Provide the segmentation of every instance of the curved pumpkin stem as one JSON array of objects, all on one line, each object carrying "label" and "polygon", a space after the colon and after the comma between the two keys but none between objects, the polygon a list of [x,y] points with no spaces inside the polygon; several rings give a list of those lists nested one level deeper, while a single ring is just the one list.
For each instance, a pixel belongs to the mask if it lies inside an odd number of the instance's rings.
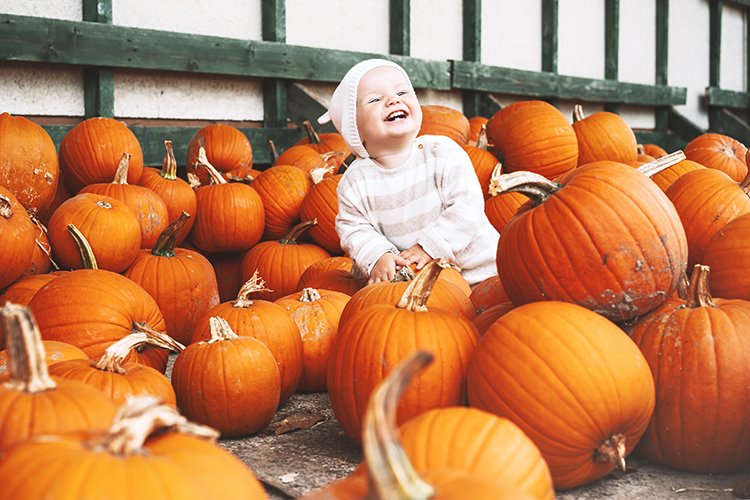
[{"label": "curved pumpkin stem", "polygon": [[128,152],[124,152],[121,157],[114,175],[113,184],[127,184],[127,179],[129,167],[129,162],[132,155]]},{"label": "curved pumpkin stem", "polygon": [[41,340],[41,335],[37,324],[30,309],[16,304],[8,303],[0,309],[0,321],[6,342],[8,354],[8,368],[10,379],[3,385],[10,389],[26,393],[37,393],[53,389],[58,386],[49,375],[46,362],[44,346]]},{"label": "curved pumpkin stem", "polygon": [[[564,185],[552,181],[541,175],[530,171],[520,171],[501,175],[491,181],[490,189],[494,189],[494,194],[493,195],[511,192],[518,192],[530,198],[533,206],[538,206],[545,202],[560,189]],[[493,188],[492,184],[493,180],[495,184]]]},{"label": "curved pumpkin stem", "polygon": [[311,179],[312,177],[313,184],[317,185],[325,179],[327,175],[332,175],[336,168],[335,164],[330,166],[327,161],[323,164],[327,165],[326,166],[315,168],[310,171]]},{"label": "curved pumpkin stem", "polygon": [[573,113],[572,118],[573,116],[573,123],[583,120],[585,117],[582,106],[583,105],[577,104],[574,105]]},{"label": "curved pumpkin stem", "polygon": [[152,255],[171,258],[175,256],[174,247],[175,249],[176,239],[178,234],[191,215],[186,212],[181,210],[181,214],[164,229],[156,241],[151,251]]},{"label": "curved pumpkin stem", "polygon": [[487,151],[489,145],[488,142],[486,124],[481,124],[480,130],[477,141],[477,148],[482,150]]},{"label": "curved pumpkin stem", "polygon": [[165,152],[160,173],[163,178],[167,180],[173,181],[177,179],[177,164],[173,149],[172,142],[171,140],[164,140]]},{"label": "curved pumpkin stem", "polygon": [[237,299],[232,302],[234,308],[246,308],[252,306],[253,302],[249,295],[256,292],[271,292],[274,291],[265,287],[265,282],[259,275],[259,271],[256,269],[253,275],[248,281],[244,283],[238,293]]},{"label": "curved pumpkin stem", "polygon": [[645,154],[645,149],[644,145],[639,143],[639,144],[636,145],[637,150],[637,154],[641,155]]},{"label": "curved pumpkin stem", "polygon": [[692,309],[702,307],[716,307],[714,302],[710,293],[709,284],[710,268],[704,265],[696,264],[691,275],[686,299],[686,306]]},{"label": "curved pumpkin stem", "polygon": [[371,395],[364,421],[363,432],[363,449],[366,460],[368,476],[378,499],[430,499],[435,493],[434,488],[420,477],[414,468],[401,444],[396,418],[398,403],[413,377],[433,361],[434,355],[424,351],[417,351],[397,365]]},{"label": "curved pumpkin stem", "polygon": [[403,309],[415,312],[427,311],[426,303],[437,280],[442,270],[450,265],[443,259],[434,260],[425,265],[423,268],[409,284],[395,307]]},{"label": "curved pumpkin stem", "polygon": [[488,194],[494,197],[501,193],[500,180],[501,182],[500,176],[503,175],[502,169],[502,165],[499,161],[494,167],[491,176],[488,188]]},{"label": "curved pumpkin stem", "polygon": [[305,231],[318,224],[317,217],[310,220],[304,221],[296,225],[281,239],[279,241],[280,244],[284,244],[297,245],[297,238]]},{"label": "curved pumpkin stem", "polygon": [[150,345],[175,351],[180,352],[185,349],[183,345],[166,334],[149,328],[141,323],[134,323],[134,329],[132,333],[115,342],[108,347],[94,366],[100,370],[123,374],[128,371],[123,368],[122,364],[132,350],[146,345]]},{"label": "curved pumpkin stem", "polygon": [[201,146],[198,153],[198,157],[196,161],[196,167],[201,166],[206,169],[210,178],[212,184],[226,184],[228,183],[226,179],[219,172],[208,160],[206,156],[205,149],[203,146]]},{"label": "curved pumpkin stem", "polygon": [[644,164],[635,169],[648,177],[651,177],[656,174],[686,159],[686,156],[682,150],[679,150],[656,159],[655,160]]},{"label": "curved pumpkin stem", "polygon": [[311,144],[320,144],[321,140],[318,134],[313,127],[309,120],[303,120],[303,126],[305,129],[308,139]]},{"label": "curved pumpkin stem", "polygon": [[271,159],[271,163],[272,165],[276,163],[278,159],[279,155],[276,148],[275,144],[272,139],[271,141],[270,138],[267,142],[269,154]]},{"label": "curved pumpkin stem", "polygon": [[[86,269],[98,269],[98,267],[96,259],[92,249],[87,239],[74,224],[70,223],[67,226],[67,230],[74,240],[81,256],[83,268]],[[107,203],[105,202],[96,202],[99,203]]]},{"label": "curved pumpkin stem", "polygon": [[595,450],[594,455],[594,460],[600,462],[610,462],[615,467],[619,467],[624,473],[626,470],[626,464],[625,460],[626,450],[626,437],[622,434],[616,434],[607,439],[600,447]]},{"label": "curved pumpkin stem", "polygon": [[176,408],[168,405],[160,404],[159,400],[152,396],[142,395],[131,398],[119,409],[114,418],[112,426],[104,437],[91,439],[86,443],[90,448],[105,450],[116,456],[128,456],[142,452],[144,444],[151,435],[167,431],[175,432],[214,442],[219,438],[219,432],[212,428],[191,422],[181,415]]},{"label": "curved pumpkin stem", "polygon": [[209,326],[211,338],[205,342],[207,343],[212,343],[240,338],[232,329],[226,319],[217,316],[209,318]]},{"label": "curved pumpkin stem", "polygon": [[9,197],[5,195],[0,195],[0,216],[8,220],[13,216],[12,204]]},{"label": "curved pumpkin stem", "polygon": [[317,301],[321,299],[321,295],[317,289],[310,287],[302,289],[300,297],[298,301],[308,303]]}]

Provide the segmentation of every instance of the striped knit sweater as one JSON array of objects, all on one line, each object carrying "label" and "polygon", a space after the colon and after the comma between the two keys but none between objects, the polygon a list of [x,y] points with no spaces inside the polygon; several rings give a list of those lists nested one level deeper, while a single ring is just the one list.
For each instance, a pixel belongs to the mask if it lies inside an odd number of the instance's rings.
[{"label": "striped knit sweater", "polygon": [[485,215],[483,194],[469,157],[453,140],[442,136],[421,136],[416,139],[409,159],[404,165],[390,169],[382,168],[370,159],[357,159],[349,167],[338,185],[339,212],[336,219],[336,228],[344,251],[352,257],[359,269],[368,275],[379,258],[386,252],[396,253],[419,243],[428,255],[434,258],[445,258],[460,267],[464,278],[472,285],[497,274],[495,261],[499,235]]}]

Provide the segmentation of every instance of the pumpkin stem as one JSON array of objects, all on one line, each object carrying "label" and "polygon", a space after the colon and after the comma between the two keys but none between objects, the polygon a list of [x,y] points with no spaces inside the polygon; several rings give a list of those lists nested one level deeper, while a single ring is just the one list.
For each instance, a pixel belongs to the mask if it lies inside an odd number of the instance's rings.
[{"label": "pumpkin stem", "polygon": [[414,312],[420,312],[427,311],[426,303],[431,293],[432,289],[442,270],[450,265],[445,259],[438,259],[428,263],[423,268],[409,284],[395,307],[401,309],[405,309]]},{"label": "pumpkin stem", "polygon": [[502,165],[499,161],[494,167],[492,172],[491,177],[488,188],[488,193],[493,197],[500,194],[500,176],[503,175],[502,169]]},{"label": "pumpkin stem", "polygon": [[684,152],[679,150],[639,166],[636,170],[642,173],[648,177],[651,177],[656,174],[686,159]]},{"label": "pumpkin stem", "polygon": [[112,426],[104,437],[94,438],[87,442],[88,448],[105,450],[114,455],[124,457],[143,452],[143,446],[147,439],[152,435],[166,431],[175,432],[214,442],[219,438],[219,432],[212,428],[191,422],[181,415],[176,408],[169,405],[161,404],[157,398],[149,395],[141,395],[129,399],[126,403],[122,405],[114,417]]},{"label": "pumpkin stem", "polygon": [[312,169],[310,173],[314,185],[316,185],[323,181],[326,175],[330,175],[334,173],[336,166],[334,165],[328,165],[326,162],[326,166]]},{"label": "pumpkin stem", "polygon": [[409,282],[413,280],[416,275],[410,266],[403,266],[395,273],[393,279],[389,282],[393,283],[402,282]]},{"label": "pumpkin stem", "polygon": [[577,104],[574,105],[573,114],[573,123],[583,120],[585,117],[582,106],[583,105]]},{"label": "pumpkin stem", "polygon": [[435,492],[433,487],[422,479],[415,470],[401,444],[396,418],[398,403],[400,398],[415,375],[421,371],[433,361],[434,357],[431,353],[424,351],[417,351],[399,363],[375,389],[370,398],[364,421],[363,434],[363,448],[367,466],[367,472],[372,487],[378,499],[424,499],[431,498]]},{"label": "pumpkin stem", "polygon": [[279,241],[280,244],[286,244],[297,245],[297,238],[305,231],[318,224],[317,218],[313,218],[313,219],[302,222],[296,225],[281,239]]},{"label": "pumpkin stem", "polygon": [[195,190],[201,186],[201,184],[200,180],[198,176],[191,172],[187,172],[187,180],[190,187]]},{"label": "pumpkin stem", "polygon": [[637,147],[637,154],[641,155],[645,154],[645,149],[644,145],[639,143],[636,147]]},{"label": "pumpkin stem", "polygon": [[271,163],[272,165],[276,163],[278,159],[279,155],[277,151],[276,147],[273,141],[269,139],[267,142],[269,153],[271,159]]},{"label": "pumpkin stem", "polygon": [[209,326],[211,337],[206,343],[211,343],[235,339],[240,337],[232,329],[228,322],[224,318],[218,317],[209,317]]},{"label": "pumpkin stem", "polygon": [[181,214],[164,229],[156,241],[151,251],[152,255],[170,258],[176,256],[174,251],[177,235],[191,215],[186,212],[181,210]]},{"label": "pumpkin stem", "polygon": [[124,152],[121,157],[114,175],[113,184],[122,184],[126,186],[129,167],[129,161],[132,155],[128,152]]},{"label": "pumpkin stem", "polygon": [[305,129],[308,139],[311,144],[320,144],[321,140],[318,134],[313,127],[309,120],[303,120],[303,126]]},{"label": "pumpkin stem", "polygon": [[196,167],[201,166],[206,169],[209,175],[211,181],[210,184],[227,184],[227,180],[219,172],[208,160],[206,156],[205,149],[201,146],[199,149],[198,157],[196,161]]},{"label": "pumpkin stem", "polygon": [[108,347],[94,366],[99,370],[122,374],[127,373],[122,364],[132,350],[145,345],[151,345],[180,352],[184,350],[184,346],[164,333],[146,327],[141,323],[134,323],[134,329],[132,333],[115,342]]},{"label": "pumpkin stem", "polygon": [[270,292],[274,291],[265,287],[265,282],[259,275],[259,271],[256,269],[253,275],[248,281],[244,283],[238,293],[237,299],[232,302],[234,308],[246,308],[252,306],[253,300],[249,297],[252,293],[259,292]]},{"label": "pumpkin stem", "polygon": [[[552,181],[539,174],[528,171],[519,171],[506,174],[499,175],[491,181],[490,189],[495,190],[490,192],[494,195],[510,192],[518,192],[530,198],[532,202],[532,206],[537,206],[542,204],[559,190],[564,185]],[[491,183],[495,182],[494,189]]]},{"label": "pumpkin stem", "polygon": [[9,197],[5,195],[0,195],[0,216],[8,220],[13,216],[12,204]]},{"label": "pumpkin stem", "polygon": [[163,178],[167,180],[173,181],[177,179],[177,164],[173,149],[172,142],[171,140],[164,140],[165,152],[160,173]]},{"label": "pumpkin stem", "polygon": [[686,302],[686,306],[692,309],[702,307],[716,307],[709,290],[709,284],[710,268],[704,265],[696,264],[691,275],[687,292]]},{"label": "pumpkin stem", "polygon": [[84,269],[98,269],[98,267],[96,259],[92,249],[87,239],[74,224],[70,223],[67,226],[67,230],[74,240],[77,247],[78,247]]},{"label": "pumpkin stem", "polygon": [[343,161],[341,165],[338,170],[338,174],[343,174],[357,157],[354,153],[350,153]]},{"label": "pumpkin stem", "polygon": [[480,130],[477,141],[477,148],[487,151],[489,145],[488,142],[486,124],[481,124]]},{"label": "pumpkin stem", "polygon": [[45,352],[39,329],[31,310],[24,306],[8,302],[0,310],[0,321],[6,342],[8,354],[8,368],[10,379],[3,385],[9,389],[26,393],[37,393],[53,389],[57,386],[49,375],[45,357]]},{"label": "pumpkin stem", "polygon": [[314,288],[308,287],[302,290],[301,295],[299,301],[302,302],[314,302],[320,300],[321,296],[318,290]]},{"label": "pumpkin stem", "polygon": [[619,467],[624,473],[626,470],[626,464],[625,460],[626,450],[626,437],[622,434],[616,434],[607,439],[600,447],[595,450],[594,455],[594,460],[598,462],[610,462],[613,467]]}]

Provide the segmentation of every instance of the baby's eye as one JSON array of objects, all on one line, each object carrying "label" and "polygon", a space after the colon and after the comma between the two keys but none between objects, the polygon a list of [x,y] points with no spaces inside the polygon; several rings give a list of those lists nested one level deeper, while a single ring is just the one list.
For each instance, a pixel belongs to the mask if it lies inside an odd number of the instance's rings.
[{"label": "baby's eye", "polygon": [[401,91],[397,92],[398,97],[399,96],[402,96],[407,94],[410,92],[406,91]]},{"label": "baby's eye", "polygon": [[373,97],[367,101],[368,105],[370,103],[378,102],[382,99],[379,97]]}]

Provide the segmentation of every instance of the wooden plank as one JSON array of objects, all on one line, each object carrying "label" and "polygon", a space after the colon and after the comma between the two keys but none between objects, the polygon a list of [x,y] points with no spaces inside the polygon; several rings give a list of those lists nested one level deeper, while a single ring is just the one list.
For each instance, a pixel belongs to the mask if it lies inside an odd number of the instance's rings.
[{"label": "wooden plank", "polygon": [[704,130],[693,123],[683,115],[673,108],[669,108],[668,124],[668,128],[680,137],[687,142],[704,133]]},{"label": "wooden plank", "polygon": [[[288,112],[287,81],[275,79],[265,79],[262,84],[263,90],[264,114],[264,126],[269,128],[286,126]],[[263,40],[273,42],[286,42],[286,0],[262,0],[261,11]]]},{"label": "wooden plank", "polygon": [[453,61],[453,79],[452,84],[454,88],[478,90],[488,92],[543,98],[552,97],[567,99],[576,99],[584,101],[652,105],[669,105],[684,104],[686,100],[686,88],[627,83],[610,80],[598,80],[507,68],[488,66],[466,61]]},{"label": "wooden plank", "polygon": [[409,55],[410,51],[410,0],[390,0],[389,11],[389,50],[391,54],[402,55]]},{"label": "wooden plank", "polygon": [[542,71],[554,73],[557,73],[558,31],[558,25],[559,11],[558,0],[542,0]]},{"label": "wooden plank", "polygon": [[[170,127],[156,126],[130,126],[129,128],[139,140],[144,156],[144,164],[152,166],[160,166],[164,155],[164,140],[169,139],[173,141],[173,148],[179,165],[185,165],[188,145],[193,136],[201,127],[184,127],[174,126]],[[267,147],[267,139],[273,139],[280,153],[303,137],[303,133],[298,129],[238,128],[250,139],[253,150],[253,163],[260,166],[270,164],[270,154]],[[58,148],[63,136],[71,129],[73,125],[47,125],[43,127],[50,135]]]},{"label": "wooden plank", "polygon": [[[463,0],[463,59],[477,62],[481,62],[481,45],[482,23],[481,12],[482,0]],[[482,94],[471,90],[465,90],[463,93],[463,113],[470,117],[480,115],[482,106]]]},{"label": "wooden plank", "polygon": [[234,39],[100,24],[4,14],[0,14],[0,60],[38,62],[184,72],[338,82],[348,69],[359,61],[374,57],[383,57],[401,64],[409,74],[415,87],[448,90],[450,86],[450,62],[417,59],[411,57],[315,48],[272,42]]},{"label": "wooden plank", "polygon": [[712,127],[712,131],[727,135],[745,144],[750,144],[750,127],[747,122],[736,115],[726,110],[716,109],[715,116],[715,122]]},{"label": "wooden plank", "polygon": [[[668,80],[669,29],[669,0],[656,0],[655,45],[655,83],[658,85],[668,85]],[[660,131],[664,131],[668,128],[669,114],[669,110],[665,107],[660,107],[655,110],[655,128]]]},{"label": "wooden plank", "polygon": [[706,101],[709,106],[750,109],[750,94],[747,92],[741,92],[723,89],[715,87],[708,87],[706,90]]},{"label": "wooden plank", "polygon": [[290,84],[288,89],[289,107],[289,119],[300,126],[305,119],[311,121],[318,132],[335,132],[334,126],[330,123],[323,125],[318,125],[317,118],[325,112],[326,108],[306,93],[297,84]]},{"label": "wooden plank", "polygon": [[[84,116],[88,118],[97,116],[114,117],[114,72],[112,68],[85,68],[84,73]],[[84,21],[108,24],[112,24],[112,0],[82,0],[82,15]]]},{"label": "wooden plank", "polygon": [[[619,0],[605,0],[605,79],[612,80],[617,80],[619,72],[619,18],[620,4]],[[618,105],[611,103],[606,103],[604,109],[611,112],[618,112]]]},{"label": "wooden plank", "polygon": [[721,60],[722,24],[723,0],[709,0],[709,20],[710,24],[709,43],[709,85],[713,87],[720,87]]}]

